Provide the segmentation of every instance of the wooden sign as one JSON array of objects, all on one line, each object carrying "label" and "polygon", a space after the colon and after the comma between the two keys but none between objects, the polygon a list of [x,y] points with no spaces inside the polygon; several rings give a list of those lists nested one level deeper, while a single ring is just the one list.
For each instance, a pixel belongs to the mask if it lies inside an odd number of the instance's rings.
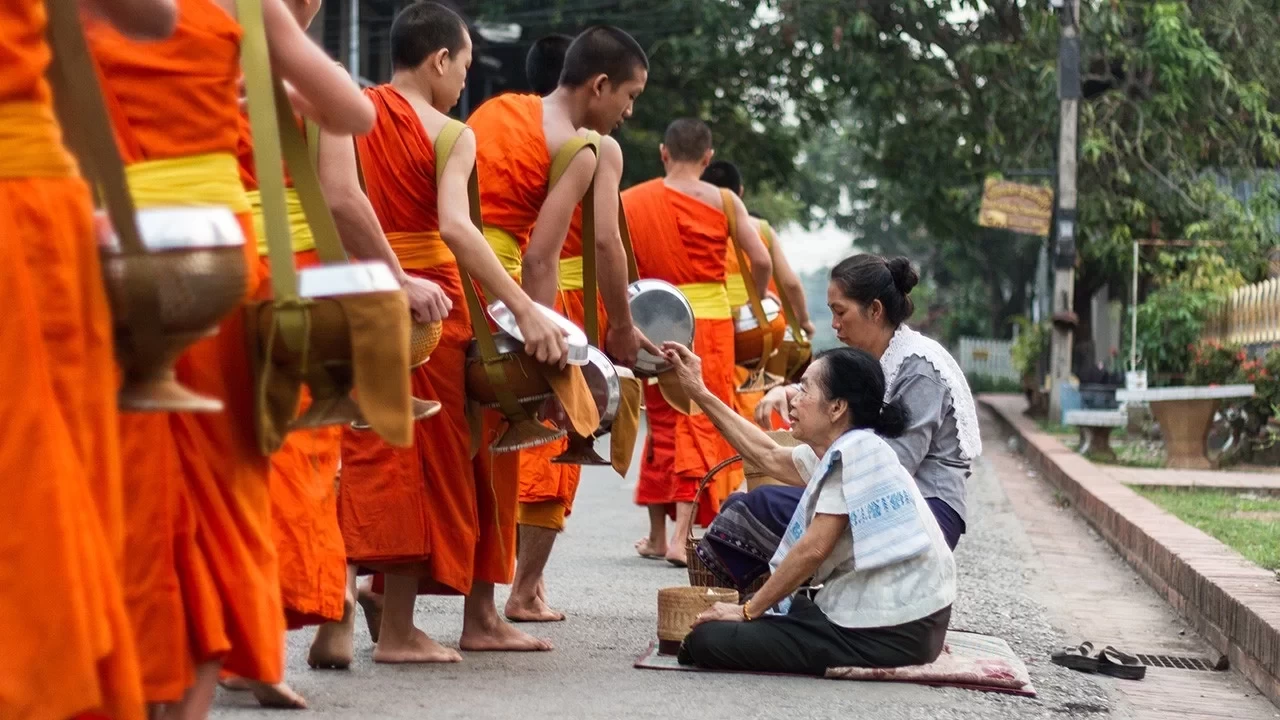
[{"label": "wooden sign", "polygon": [[1008,230],[1019,233],[1049,237],[1054,198],[1052,188],[1048,187],[1015,183],[988,177],[985,183],[978,222],[980,226]]}]

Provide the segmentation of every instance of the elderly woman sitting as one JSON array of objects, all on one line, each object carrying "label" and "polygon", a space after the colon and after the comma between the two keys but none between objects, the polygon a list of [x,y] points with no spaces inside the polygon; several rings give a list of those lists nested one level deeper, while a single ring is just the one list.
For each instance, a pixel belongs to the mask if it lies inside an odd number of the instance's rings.
[{"label": "elderly woman sitting", "polygon": [[714,669],[822,675],[827,668],[840,666],[891,667],[930,663],[941,653],[956,591],[954,560],[941,530],[914,480],[882,437],[902,433],[906,420],[900,405],[884,403],[885,380],[879,362],[865,351],[845,347],[820,354],[804,375],[789,412],[795,438],[804,444],[785,449],[710,393],[701,382],[701,362],[685,347],[668,343],[663,349],[685,391],[707,414],[737,451],[771,475],[808,478],[804,493],[770,565],[771,578],[745,605],[718,604],[701,615],[680,650],[679,662]]}]

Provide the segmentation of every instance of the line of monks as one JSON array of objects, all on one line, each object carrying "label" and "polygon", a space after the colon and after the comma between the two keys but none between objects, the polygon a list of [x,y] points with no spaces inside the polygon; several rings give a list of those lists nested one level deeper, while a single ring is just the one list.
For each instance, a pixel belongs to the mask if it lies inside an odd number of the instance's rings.
[{"label": "line of monks", "polygon": [[[223,401],[224,413],[117,413],[111,317],[102,279],[91,192],[63,143],[47,74],[51,59],[45,0],[6,0],[0,11],[0,251],[6,254],[0,289],[11,305],[0,328],[10,352],[0,355],[0,373],[16,381],[0,395],[8,432],[0,451],[10,522],[1,529],[0,718],[202,718],[208,714],[216,684],[251,689],[264,704],[306,707],[283,682],[285,630],[319,624],[308,662],[315,668],[346,668],[352,660],[356,601],[364,607],[378,662],[457,662],[462,656],[413,626],[414,599],[421,593],[465,595],[461,651],[542,651],[552,646],[507,622],[564,620],[548,603],[542,571],[573,504],[581,468],[552,462],[567,440],[504,454],[487,449],[503,423],[490,412],[477,448],[467,413],[465,367],[474,335],[462,283],[467,276],[513,313],[531,358],[560,366],[567,351],[562,331],[534,305],[553,307],[584,327],[583,240],[593,236],[603,338],[595,338],[618,365],[632,365],[641,351],[661,353],[631,320],[623,221],[629,227],[638,274],[677,285],[695,310],[695,344],[710,388],[727,401],[735,398],[734,300],[749,282],[762,295],[772,287],[771,231],[749,216],[733,177],[727,193],[702,179],[712,156],[710,129],[699,120],[672,122],[661,150],[666,174],[619,194],[624,156],[610,133],[623,123],[646,84],[649,59],[633,37],[608,25],[538,41],[528,68],[537,94],[505,94],[481,104],[462,129],[448,115],[462,92],[472,55],[466,22],[441,4],[418,1],[397,15],[390,34],[395,73],[390,83],[362,90],[304,34],[320,0],[262,0],[262,15],[273,72],[284,81],[294,111],[321,128],[314,148],[320,186],[350,258],[385,263],[403,286],[416,321],[442,323],[442,337],[429,362],[412,371],[412,395],[441,403],[441,414],[415,424],[412,448],[395,447],[374,433],[335,427],[291,432],[279,452],[264,457],[254,436],[254,400],[243,313],[235,312],[181,356],[175,371],[182,384]],[[271,283],[250,125],[241,98],[242,0],[79,0],[85,33],[136,207],[218,204],[237,213],[251,270],[245,301],[271,296]],[[648,508],[651,530],[638,552],[684,563],[683,542],[667,541],[666,519],[676,516],[675,539],[688,532],[698,479],[732,453],[705,416],[672,405],[656,383],[643,391],[650,425],[635,502]],[[317,264],[316,246],[302,212],[290,212],[296,265]],[[710,512],[742,481],[739,474],[710,487],[702,505]],[[795,275],[780,262],[781,290],[805,307]],[[482,227],[469,214],[472,172],[478,173]],[[551,175],[561,149],[584,137],[588,141]],[[493,596],[497,584],[514,584],[501,614]],[[744,251],[749,269],[732,260],[731,239]],[[583,203],[591,203],[592,228],[584,228]]]}]

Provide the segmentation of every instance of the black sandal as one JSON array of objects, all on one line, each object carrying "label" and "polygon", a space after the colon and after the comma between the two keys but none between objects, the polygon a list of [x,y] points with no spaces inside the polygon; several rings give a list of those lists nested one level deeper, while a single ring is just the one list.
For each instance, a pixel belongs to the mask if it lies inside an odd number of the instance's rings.
[{"label": "black sandal", "polygon": [[1053,663],[1070,669],[1088,673],[1098,672],[1100,668],[1100,662],[1098,658],[1093,656],[1094,648],[1092,642],[1085,642],[1077,647],[1067,648],[1052,655],[1050,659]]},{"label": "black sandal", "polygon": [[1146,667],[1134,656],[1118,650],[1111,646],[1106,646],[1097,656],[1097,671],[1103,674],[1121,679],[1140,680],[1145,677]]}]

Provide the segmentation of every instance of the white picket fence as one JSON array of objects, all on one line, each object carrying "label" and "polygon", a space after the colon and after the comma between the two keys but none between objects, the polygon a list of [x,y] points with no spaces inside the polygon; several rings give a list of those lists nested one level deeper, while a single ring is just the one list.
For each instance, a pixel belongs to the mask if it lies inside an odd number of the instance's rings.
[{"label": "white picket fence", "polygon": [[1002,378],[1016,381],[1021,378],[1013,365],[1011,352],[1012,342],[1007,340],[967,337],[961,337],[957,359],[963,371],[968,375],[982,375],[994,378]]}]

